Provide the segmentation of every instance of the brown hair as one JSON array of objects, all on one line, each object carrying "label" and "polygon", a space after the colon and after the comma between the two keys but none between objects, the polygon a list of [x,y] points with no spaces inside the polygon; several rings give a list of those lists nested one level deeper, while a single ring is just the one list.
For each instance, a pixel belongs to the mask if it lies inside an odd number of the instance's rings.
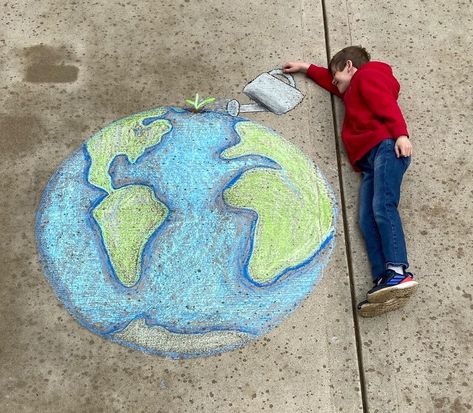
[{"label": "brown hair", "polygon": [[364,64],[370,61],[370,54],[361,46],[350,46],[346,47],[335,54],[330,61],[329,68],[331,72],[338,70],[340,71],[344,69],[347,61],[350,60],[352,61],[354,67],[358,69]]}]

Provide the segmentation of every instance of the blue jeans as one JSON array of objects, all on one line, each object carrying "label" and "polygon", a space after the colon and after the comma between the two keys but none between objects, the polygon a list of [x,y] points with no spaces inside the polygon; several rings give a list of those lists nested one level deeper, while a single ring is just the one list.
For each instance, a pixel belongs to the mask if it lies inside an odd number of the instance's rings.
[{"label": "blue jeans", "polygon": [[397,158],[394,149],[395,139],[386,139],[371,150],[357,164],[362,172],[362,179],[360,188],[359,211],[359,225],[365,241],[367,252],[371,265],[373,281],[382,275],[388,265],[402,266],[406,269],[409,265],[407,255],[405,239],[401,221],[397,208],[400,200],[400,190],[403,176],[411,161],[410,157],[403,157]]}]

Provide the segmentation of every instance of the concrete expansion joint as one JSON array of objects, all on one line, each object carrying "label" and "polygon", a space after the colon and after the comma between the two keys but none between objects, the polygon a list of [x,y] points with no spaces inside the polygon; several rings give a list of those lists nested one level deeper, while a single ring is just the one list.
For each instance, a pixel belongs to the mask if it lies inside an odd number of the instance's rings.
[{"label": "concrete expansion joint", "polygon": [[[343,171],[341,157],[341,151],[338,134],[334,96],[332,94],[331,99],[331,108],[333,124],[333,134],[335,142],[340,193],[340,204],[342,216],[344,235],[344,239],[350,286],[350,292],[352,304],[352,310],[355,334],[355,341],[357,356],[363,412],[368,412],[368,401],[364,371],[362,348],[362,343],[356,306],[356,300],[354,280],[354,274],[351,253],[351,246],[347,216],[346,200],[345,196]],[[327,66],[330,60],[331,52],[329,31],[325,0],[321,0],[326,50]],[[351,29],[350,31],[350,40],[351,38]]]}]

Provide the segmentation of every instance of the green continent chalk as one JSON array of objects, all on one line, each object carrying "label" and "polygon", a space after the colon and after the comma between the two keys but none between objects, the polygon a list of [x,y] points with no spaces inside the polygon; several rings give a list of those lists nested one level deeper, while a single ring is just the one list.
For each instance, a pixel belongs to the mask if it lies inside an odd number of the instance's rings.
[{"label": "green continent chalk", "polygon": [[254,210],[258,216],[254,237],[254,247],[249,263],[248,272],[251,279],[260,284],[268,284],[286,269],[300,264],[309,259],[318,249],[330,233],[333,222],[332,203],[324,181],[311,162],[302,152],[263,126],[250,122],[239,122],[235,128],[241,139],[240,143],[224,151],[222,157],[228,159],[254,154],[262,155],[275,161],[282,169],[258,168],[252,169],[244,173],[237,182],[224,192],[224,200],[231,206]]},{"label": "green continent chalk", "polygon": [[101,229],[103,241],[108,255],[117,277],[123,285],[130,287],[138,282],[141,272],[141,258],[145,245],[149,238],[164,221],[168,214],[168,208],[155,197],[153,192],[149,187],[140,185],[131,185],[117,189],[106,197],[102,201],[93,211],[93,215]]},{"label": "green continent chalk", "polygon": [[91,184],[103,189],[109,193],[113,191],[111,178],[108,172],[113,159],[118,155],[126,155],[132,164],[143,154],[146,149],[158,144],[161,140],[163,135],[171,129],[171,125],[169,121],[163,119],[157,120],[146,126],[142,123],[144,119],[163,115],[167,111],[164,109],[156,109],[130,116],[113,123],[108,126],[89,139],[86,145],[87,150],[91,159],[91,163],[88,176],[88,180]]}]

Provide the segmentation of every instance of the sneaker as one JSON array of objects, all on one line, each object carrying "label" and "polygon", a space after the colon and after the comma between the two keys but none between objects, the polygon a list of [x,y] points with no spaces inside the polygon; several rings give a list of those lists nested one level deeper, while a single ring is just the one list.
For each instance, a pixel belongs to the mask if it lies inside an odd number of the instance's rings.
[{"label": "sneaker", "polygon": [[414,274],[407,272],[401,275],[392,270],[387,270],[377,281],[376,284],[367,294],[367,301],[371,303],[377,303],[386,302],[392,299],[403,298],[407,298],[414,294],[419,284],[414,279]]},{"label": "sneaker", "polygon": [[357,307],[359,312],[362,317],[374,317],[383,314],[387,312],[396,310],[404,306],[408,301],[410,297],[405,297],[401,298],[393,298],[385,302],[372,303],[367,300],[359,303]]}]

